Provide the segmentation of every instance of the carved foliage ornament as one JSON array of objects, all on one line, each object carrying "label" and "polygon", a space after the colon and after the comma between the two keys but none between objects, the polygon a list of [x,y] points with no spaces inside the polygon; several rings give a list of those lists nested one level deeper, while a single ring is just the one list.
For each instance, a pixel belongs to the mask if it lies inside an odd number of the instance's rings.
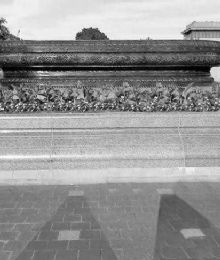
[{"label": "carved foliage ornament", "polygon": [[184,88],[178,86],[173,83],[164,85],[158,81],[154,87],[150,86],[145,86],[141,87],[131,86],[127,81],[118,86],[114,86],[111,84],[107,84],[101,87],[91,87],[85,86],[82,81],[78,81],[75,87],[62,87],[58,88],[50,86],[42,86],[36,85],[31,88],[24,84],[17,85],[1,86],[0,91],[0,113],[29,113],[45,111],[46,112],[86,112],[109,111],[123,111],[146,112],[169,111],[216,111],[220,110],[220,95],[219,93],[220,85],[216,83],[206,87],[193,86],[193,83]]}]

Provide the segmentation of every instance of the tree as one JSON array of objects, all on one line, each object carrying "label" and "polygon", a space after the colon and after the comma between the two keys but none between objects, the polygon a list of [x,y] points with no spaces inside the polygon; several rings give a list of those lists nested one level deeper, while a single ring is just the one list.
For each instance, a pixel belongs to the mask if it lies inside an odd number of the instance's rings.
[{"label": "tree", "polygon": [[95,28],[89,27],[91,28],[86,28],[82,29],[82,31],[77,33],[75,39],[78,40],[109,40],[107,36],[106,37],[105,33],[99,32],[101,31],[97,28]]},{"label": "tree", "polygon": [[17,37],[10,33],[9,29],[4,25],[7,23],[6,19],[2,18],[0,18],[0,40],[19,40],[21,39]]},{"label": "tree", "polygon": [[3,18],[0,18],[0,38],[1,40],[5,40],[9,38],[10,34],[9,30],[4,24],[8,22]]}]

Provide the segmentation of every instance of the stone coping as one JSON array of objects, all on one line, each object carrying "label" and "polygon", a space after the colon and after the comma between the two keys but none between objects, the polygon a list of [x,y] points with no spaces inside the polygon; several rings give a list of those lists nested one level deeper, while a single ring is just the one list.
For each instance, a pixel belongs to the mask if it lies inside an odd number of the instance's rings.
[{"label": "stone coping", "polygon": [[220,182],[220,167],[191,167],[185,168],[181,167],[177,168],[172,168],[124,168],[123,170],[119,168],[97,169],[87,169],[55,170],[51,171],[39,170],[30,171],[32,170],[10,171],[0,171],[0,186],[3,185],[69,185],[86,184],[109,183],[162,183],[185,182]]},{"label": "stone coping", "polygon": [[47,69],[50,67],[58,68],[65,67],[77,68],[84,67],[92,68],[93,67],[114,67],[134,68],[145,67],[149,69],[156,67],[164,68],[165,67],[173,68],[179,66],[182,68],[192,67],[196,68],[201,67],[207,71],[211,67],[220,65],[220,43],[216,41],[198,41],[176,40],[169,40],[131,41],[126,41],[39,41],[28,41],[6,42],[0,43],[0,66],[4,70],[8,68],[27,69],[34,68],[42,68]]},{"label": "stone coping", "polygon": [[37,53],[46,52],[61,52],[65,53],[72,52],[132,52],[168,52],[168,53],[177,51],[181,52],[192,51],[196,52],[205,51],[215,51],[219,52],[219,48],[220,44],[218,41],[200,40],[190,40],[192,41],[184,40],[122,40],[92,40],[62,41],[50,41],[44,40],[40,41],[26,40],[21,41],[4,41],[0,43],[0,52],[6,52],[10,49],[10,52],[16,52],[21,51],[24,53],[39,52]]},{"label": "stone coping", "polygon": [[198,128],[196,127],[205,128],[211,128],[220,127],[220,112],[171,112],[167,113],[163,112],[156,113],[122,112],[105,112],[101,113],[76,113],[70,114],[58,113],[12,114],[0,114],[0,130],[15,129],[33,129],[37,130],[42,129],[89,129],[93,128],[97,129],[110,128]]}]

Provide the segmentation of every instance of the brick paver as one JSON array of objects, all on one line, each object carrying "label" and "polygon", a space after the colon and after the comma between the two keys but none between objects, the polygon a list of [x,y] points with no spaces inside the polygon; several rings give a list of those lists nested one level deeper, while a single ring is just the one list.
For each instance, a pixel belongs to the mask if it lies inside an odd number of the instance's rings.
[{"label": "brick paver", "polygon": [[[105,237],[104,233],[101,232],[101,227],[97,225],[97,230],[93,229],[91,224],[95,222],[95,220],[89,206],[83,207],[88,204],[84,195],[83,191],[79,191],[69,191],[67,196],[63,202],[59,206],[56,211],[46,223],[41,228],[34,237],[22,251],[33,251],[33,260],[38,259],[58,259],[63,257],[81,259],[91,259],[100,258],[107,259],[107,255],[111,256],[112,260],[116,259],[113,251]],[[102,250],[106,251],[102,258]],[[100,247],[97,245],[105,245],[105,248]],[[71,220],[67,218],[71,216]],[[102,243],[96,242],[98,241],[102,241]],[[30,214],[30,211],[26,212]]]},{"label": "brick paver", "polygon": [[220,231],[212,223],[184,201],[177,196],[171,194],[169,195],[162,195],[160,203],[160,209],[158,219],[157,239],[156,239],[154,260],[163,259],[175,259],[179,260],[184,259],[191,259],[200,260],[217,258],[217,254],[213,252],[218,252],[218,245],[212,236]]},{"label": "brick paver", "polygon": [[[172,259],[181,260],[186,259],[203,260],[220,259],[220,208],[219,204],[220,194],[220,184],[197,183],[155,184],[126,183],[122,184],[108,184],[73,186],[0,186],[0,260],[34,260],[38,259],[67,260],[156,260]],[[199,229],[205,237],[199,236]]]}]

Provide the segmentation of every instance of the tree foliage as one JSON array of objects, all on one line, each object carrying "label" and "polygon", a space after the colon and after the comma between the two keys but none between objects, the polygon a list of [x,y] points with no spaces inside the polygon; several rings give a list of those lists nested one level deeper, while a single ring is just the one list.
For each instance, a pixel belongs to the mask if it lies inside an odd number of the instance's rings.
[{"label": "tree foliage", "polygon": [[10,33],[9,29],[4,25],[7,23],[6,19],[2,18],[0,18],[0,40],[19,40],[21,39],[17,37]]},{"label": "tree foliage", "polygon": [[75,39],[78,40],[109,40],[108,37],[97,28],[95,28],[89,27],[91,28],[86,28],[82,29],[82,31],[77,33]]},{"label": "tree foliage", "polygon": [[10,36],[10,34],[9,29],[4,25],[8,22],[3,18],[0,18],[0,38],[1,40],[5,40],[9,38]]}]

